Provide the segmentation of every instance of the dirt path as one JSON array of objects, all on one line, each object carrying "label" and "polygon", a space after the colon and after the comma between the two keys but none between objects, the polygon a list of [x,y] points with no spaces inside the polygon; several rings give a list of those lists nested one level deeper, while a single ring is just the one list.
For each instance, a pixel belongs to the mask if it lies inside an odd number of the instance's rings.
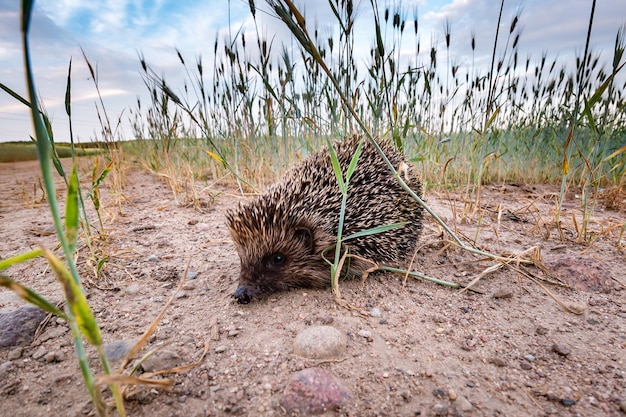
[{"label": "dirt path", "polygon": [[[577,230],[571,216],[575,215],[580,228],[580,201],[573,193],[563,212],[565,241],[543,224],[553,218],[555,188],[522,186],[486,187],[481,198],[481,210],[462,223],[463,202],[456,196],[427,194],[427,201],[451,224],[454,205],[458,229],[483,247],[497,253],[518,253],[537,244],[552,276],[565,280],[578,289],[545,284],[556,297],[582,314],[566,313],[539,285],[506,267],[479,280],[474,291],[462,293],[422,281],[403,283],[402,277],[377,276],[364,283],[348,282],[341,285],[343,297],[373,314],[367,318],[337,306],[329,291],[296,290],[243,306],[232,300],[238,273],[238,260],[224,223],[224,211],[238,199],[226,188],[204,212],[176,205],[169,188],[154,176],[137,170],[127,172],[121,214],[106,193],[103,197],[108,238],[99,252],[108,256],[103,280],[93,282],[85,248],[79,261],[89,297],[107,343],[138,339],[172,294],[189,259],[193,273],[166,314],[149,346],[167,345],[154,367],[191,363],[197,360],[207,339],[211,349],[200,366],[172,377],[177,382],[170,392],[147,390],[127,402],[131,416],[281,416],[279,401],[286,382],[294,372],[315,365],[330,371],[350,390],[352,398],[346,407],[326,415],[363,416],[545,416],[623,416],[626,405],[626,289],[611,276],[625,282],[626,254],[617,245],[620,228],[606,229],[626,221],[626,213],[598,207],[591,225],[598,235],[591,247],[572,242]],[[41,337],[26,348],[0,348],[0,410],[11,410],[11,416],[83,415],[90,408],[73,352],[73,344],[63,321],[52,319],[43,331],[52,337]],[[41,200],[36,162],[0,164],[0,259],[17,254],[41,244],[54,248],[47,207]],[[466,283],[491,264],[443,244],[434,223],[428,220],[414,269],[447,280]],[[332,325],[349,337],[345,355],[338,361],[314,363],[293,353],[293,338],[306,327],[321,324]],[[7,274],[55,301],[62,299],[58,285],[42,260],[8,269]],[[21,305],[10,293],[0,290],[0,308]],[[538,269],[529,268],[536,277],[549,278]],[[93,350],[88,351],[93,365],[98,362]],[[54,352],[56,356],[37,356],[41,351]]]}]

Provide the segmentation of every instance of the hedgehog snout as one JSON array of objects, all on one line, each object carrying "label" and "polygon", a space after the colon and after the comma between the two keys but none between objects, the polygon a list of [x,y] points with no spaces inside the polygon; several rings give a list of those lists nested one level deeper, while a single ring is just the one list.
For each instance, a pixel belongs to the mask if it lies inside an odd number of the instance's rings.
[{"label": "hedgehog snout", "polygon": [[239,286],[236,290],[233,296],[237,301],[240,304],[247,304],[251,302],[252,296],[251,291],[247,288],[243,286]]}]

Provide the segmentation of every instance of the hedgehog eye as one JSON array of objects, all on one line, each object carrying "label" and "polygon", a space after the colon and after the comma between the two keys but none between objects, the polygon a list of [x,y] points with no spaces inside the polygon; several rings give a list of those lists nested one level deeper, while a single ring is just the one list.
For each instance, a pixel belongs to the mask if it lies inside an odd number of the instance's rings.
[{"label": "hedgehog eye", "polygon": [[271,265],[275,266],[279,266],[285,263],[285,257],[283,254],[279,253],[274,253],[276,254],[272,254],[269,259]]}]

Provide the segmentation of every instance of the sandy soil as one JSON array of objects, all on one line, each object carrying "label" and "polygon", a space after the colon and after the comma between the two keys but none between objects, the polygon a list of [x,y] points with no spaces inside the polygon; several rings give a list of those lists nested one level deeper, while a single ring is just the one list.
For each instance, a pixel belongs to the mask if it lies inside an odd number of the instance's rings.
[{"label": "sandy soil", "polygon": [[[201,197],[214,202],[201,210],[176,204],[169,187],[156,176],[137,170],[128,170],[123,195],[115,197],[102,190],[107,239],[98,246],[100,253],[108,256],[102,279],[94,280],[88,250],[82,247],[79,262],[89,299],[99,321],[106,343],[138,339],[173,293],[189,259],[194,278],[187,280],[147,347],[167,344],[163,364],[185,364],[197,361],[207,340],[211,348],[199,367],[171,376],[176,382],[171,391],[146,390],[127,401],[127,410],[133,416],[284,416],[279,404],[286,383],[296,371],[316,365],[329,371],[347,387],[353,397],[345,407],[326,415],[357,416],[623,416],[626,405],[626,328],[625,249],[618,246],[620,227],[626,220],[623,198],[609,208],[600,202],[590,224],[595,236],[592,245],[576,243],[576,228],[581,226],[580,197],[571,192],[564,208],[562,235],[553,226],[556,187],[511,185],[483,187],[479,210],[466,210],[458,194],[426,192],[427,201],[450,225],[485,249],[500,254],[518,253],[537,245],[548,270],[530,267],[526,270],[564,304],[580,314],[565,311],[541,286],[512,268],[502,268],[483,277],[474,287],[476,292],[460,292],[430,283],[393,276],[373,276],[362,285],[358,280],[341,284],[344,299],[379,317],[367,317],[338,306],[328,290],[296,290],[244,305],[236,304],[232,296],[237,284],[239,262],[225,226],[224,211],[238,199],[234,188],[205,188]],[[12,362],[0,377],[0,409],[14,416],[82,416],[91,409],[75,359],[70,333],[60,330],[50,340],[37,340],[20,350],[0,348],[0,364]],[[48,211],[39,188],[39,173],[35,162],[0,164],[0,258],[4,258],[40,245],[55,248]],[[427,219],[421,248],[415,262],[415,270],[454,282],[467,283],[491,264],[445,243],[434,221]],[[293,338],[309,325],[330,324],[349,337],[344,355],[336,361],[314,362],[293,353]],[[4,271],[54,301],[62,300],[59,286],[42,259]],[[0,291],[0,307],[16,307],[21,303],[5,291]],[[58,353],[52,361],[32,357],[40,349]],[[62,320],[51,319],[43,331],[68,327]],[[88,351],[91,363],[98,367],[94,349]],[[559,279],[569,285],[553,285]]]}]

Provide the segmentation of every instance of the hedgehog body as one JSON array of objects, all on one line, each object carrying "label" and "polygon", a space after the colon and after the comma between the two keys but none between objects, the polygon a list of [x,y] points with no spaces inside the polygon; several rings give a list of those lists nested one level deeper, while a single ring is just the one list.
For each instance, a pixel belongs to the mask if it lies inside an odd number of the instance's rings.
[{"label": "hedgehog body", "polygon": [[[332,166],[328,149],[324,147],[288,171],[281,180],[268,188],[266,192],[252,200],[240,203],[238,207],[227,212],[227,222],[240,259],[241,269],[238,287],[234,295],[238,302],[246,304],[255,296],[300,287],[317,288],[330,286],[330,266],[321,256],[324,250],[335,245],[342,197]],[[344,243],[350,253],[384,265],[403,267],[410,259],[421,231],[422,208],[399,184],[373,146],[366,139],[354,173],[349,183],[343,233],[344,237],[363,230],[396,223],[409,222],[404,226],[380,233],[352,239]],[[417,193],[421,193],[421,185],[400,153],[390,144],[382,141],[381,146],[391,163],[401,172],[405,181]],[[334,145],[343,173],[347,168],[360,140],[358,137],[352,137]],[[349,272],[354,276],[372,265],[365,262],[352,261]],[[334,250],[324,252],[324,257],[332,259]]]}]

